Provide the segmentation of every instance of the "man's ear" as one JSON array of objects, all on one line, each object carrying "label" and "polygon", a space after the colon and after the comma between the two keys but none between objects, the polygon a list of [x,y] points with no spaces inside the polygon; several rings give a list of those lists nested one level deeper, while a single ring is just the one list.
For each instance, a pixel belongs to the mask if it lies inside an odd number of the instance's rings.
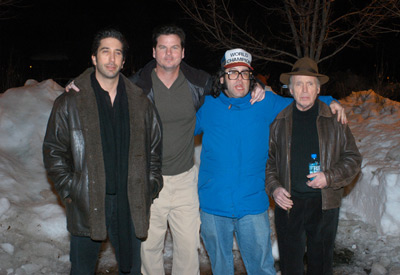
[{"label": "man's ear", "polygon": [[92,55],[91,57],[93,65],[96,66],[97,64],[97,60],[95,55]]},{"label": "man's ear", "polygon": [[222,77],[224,76],[220,77],[220,83],[223,84],[224,84],[224,77]]}]

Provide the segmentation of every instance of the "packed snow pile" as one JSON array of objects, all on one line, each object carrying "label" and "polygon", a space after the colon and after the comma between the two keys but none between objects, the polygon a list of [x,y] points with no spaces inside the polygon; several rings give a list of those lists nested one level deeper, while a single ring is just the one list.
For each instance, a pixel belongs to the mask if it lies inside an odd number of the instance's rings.
[{"label": "packed snow pile", "polygon": [[[69,274],[69,236],[66,230],[65,212],[47,179],[43,165],[41,148],[48,118],[55,98],[64,90],[50,79],[39,83],[30,80],[22,87],[11,89],[0,95],[0,274]],[[400,169],[400,104],[378,96],[372,91],[355,92],[340,103],[345,106],[351,128],[363,157],[362,172],[359,178],[348,190],[348,194],[344,200],[341,212],[337,242],[338,247],[346,249],[355,255],[353,260],[340,267],[335,268],[335,274],[362,274],[366,271],[377,274],[400,274],[400,239],[398,235],[400,228],[400,181],[399,177]],[[101,256],[98,269],[103,275],[115,267],[115,259],[109,245],[105,245]],[[171,266],[172,248],[170,235],[166,243],[165,256],[167,274]],[[201,248],[200,257],[202,268],[210,266],[205,251]],[[239,255],[235,260],[235,267],[242,266]],[[200,147],[196,147],[196,159],[198,163]],[[273,245],[276,251],[276,240]]]},{"label": "packed snow pile", "polygon": [[386,235],[393,235],[398,236],[400,229],[400,128],[400,103],[384,98],[370,90],[354,93],[340,102],[346,109],[352,131],[356,139],[359,150],[363,157],[362,172],[357,182],[348,189],[349,194],[343,201],[341,213],[343,219],[359,219],[376,227],[379,234]]},{"label": "packed snow pile", "polygon": [[39,83],[33,80],[28,80],[23,87],[10,89],[0,96],[0,274],[57,274],[59,269],[69,269],[68,243],[69,241],[66,229],[65,211],[60,205],[47,179],[42,159],[42,144],[49,114],[55,99],[64,89],[51,79]]}]

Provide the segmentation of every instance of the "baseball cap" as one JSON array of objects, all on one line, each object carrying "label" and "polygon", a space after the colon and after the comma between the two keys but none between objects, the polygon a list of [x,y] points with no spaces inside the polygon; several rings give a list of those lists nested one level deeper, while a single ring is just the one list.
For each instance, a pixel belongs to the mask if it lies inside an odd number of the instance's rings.
[{"label": "baseball cap", "polygon": [[255,70],[251,66],[252,57],[251,54],[244,50],[239,48],[235,48],[237,49],[233,49],[226,51],[221,61],[221,67],[225,68],[229,68],[237,66],[245,66],[251,69],[251,70]]}]

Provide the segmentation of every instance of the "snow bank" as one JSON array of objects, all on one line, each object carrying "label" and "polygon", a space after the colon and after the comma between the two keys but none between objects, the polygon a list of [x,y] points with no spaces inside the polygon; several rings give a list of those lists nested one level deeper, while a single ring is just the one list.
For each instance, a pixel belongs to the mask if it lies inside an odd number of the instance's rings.
[{"label": "snow bank", "polygon": [[384,98],[370,90],[354,93],[340,102],[346,109],[352,131],[356,139],[358,147],[363,157],[362,172],[356,183],[347,190],[349,193],[343,201],[343,205],[341,211],[341,218],[346,219],[359,219],[376,227],[379,234],[388,235],[397,235],[400,230],[400,130],[400,103]]},{"label": "snow bank", "polygon": [[[69,238],[66,228],[65,213],[47,179],[43,165],[41,148],[48,118],[54,99],[64,90],[50,79],[39,83],[31,80],[22,87],[10,89],[0,96],[0,274],[69,274]],[[361,267],[378,270],[382,267],[400,269],[398,265],[400,246],[397,235],[400,230],[400,130],[399,107],[400,103],[381,98],[372,91],[356,92],[341,102],[347,112],[352,130],[363,158],[362,173],[355,183],[347,190],[348,194],[343,202],[338,233],[337,244],[343,245],[358,254],[358,267],[350,270],[354,271]],[[109,245],[107,243],[100,257],[99,268],[104,273],[115,265],[115,259]],[[170,234],[167,239],[164,256],[167,270],[171,268],[172,247]],[[203,247],[200,251],[201,266],[209,269],[209,262]],[[235,251],[235,267],[242,265],[239,254]],[[199,162],[200,145],[195,150],[197,165]],[[277,259],[277,242],[273,241],[274,255]],[[376,255],[387,250],[383,256]]]},{"label": "snow bank", "polygon": [[[68,248],[68,235],[65,225],[65,213],[63,208],[59,205],[47,179],[42,159],[42,144],[47,122],[54,100],[64,90],[55,81],[47,80],[39,83],[33,80],[28,80],[23,87],[10,89],[0,96],[0,252],[0,274],[57,274],[59,269],[53,269],[54,264],[61,269],[68,270],[69,263]],[[67,274],[63,272],[58,274]]]}]

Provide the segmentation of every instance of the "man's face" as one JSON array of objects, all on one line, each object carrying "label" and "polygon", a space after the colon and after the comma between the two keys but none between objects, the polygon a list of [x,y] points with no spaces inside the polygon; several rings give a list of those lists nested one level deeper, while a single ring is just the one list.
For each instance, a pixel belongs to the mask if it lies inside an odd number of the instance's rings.
[{"label": "man's face", "polygon": [[[250,79],[243,79],[243,77],[240,73],[237,78],[238,79],[233,79],[235,73],[238,72],[251,76],[250,73],[251,72],[249,68],[245,66],[238,66],[234,67],[230,67],[232,68],[225,69],[225,75],[219,79],[222,85],[224,82],[226,87],[225,92],[228,97],[235,98],[240,98],[246,96],[249,91],[250,83]],[[231,76],[226,73],[230,73],[231,71]],[[229,79],[230,76],[232,79]]]},{"label": "man's face", "polygon": [[305,111],[309,109],[313,106],[318,95],[320,91],[320,88],[317,82],[317,78],[313,76],[293,75],[291,83],[290,92],[295,99],[297,108],[301,111]]},{"label": "man's face", "polygon": [[170,34],[168,35],[160,35],[157,40],[157,44],[155,48],[153,48],[153,56],[157,62],[157,67],[161,68],[167,71],[171,71],[176,70],[179,66],[181,62],[184,57],[184,50],[181,45],[181,40],[179,36],[174,34]]},{"label": "man's face", "polygon": [[109,37],[101,40],[96,56],[92,55],[92,61],[96,69],[96,76],[105,79],[113,79],[117,77],[119,73],[123,66],[124,62],[122,44],[118,39],[113,38]]}]

